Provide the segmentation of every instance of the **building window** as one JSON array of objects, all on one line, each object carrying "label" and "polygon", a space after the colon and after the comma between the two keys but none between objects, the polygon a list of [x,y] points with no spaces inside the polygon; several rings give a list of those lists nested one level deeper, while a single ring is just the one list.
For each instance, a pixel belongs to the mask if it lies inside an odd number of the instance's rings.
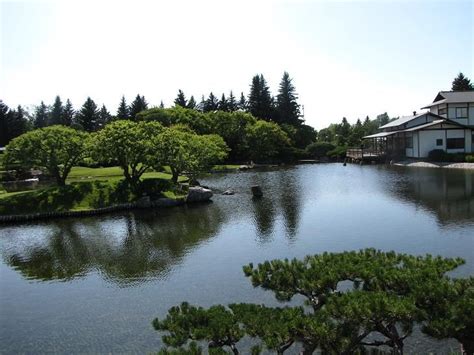
[{"label": "building window", "polygon": [[439,146],[443,146],[443,139],[437,139],[436,141],[436,145]]},{"label": "building window", "polygon": [[447,141],[447,149],[464,149],[465,147],[465,139],[463,138],[448,138]]},{"label": "building window", "polygon": [[466,118],[468,117],[467,112],[467,107],[457,107],[456,110],[456,118]]},{"label": "building window", "polygon": [[406,137],[405,138],[405,148],[413,148],[413,136],[408,136]]},{"label": "building window", "polygon": [[439,108],[438,111],[438,115],[446,115],[447,113],[447,108],[445,107],[443,108]]}]

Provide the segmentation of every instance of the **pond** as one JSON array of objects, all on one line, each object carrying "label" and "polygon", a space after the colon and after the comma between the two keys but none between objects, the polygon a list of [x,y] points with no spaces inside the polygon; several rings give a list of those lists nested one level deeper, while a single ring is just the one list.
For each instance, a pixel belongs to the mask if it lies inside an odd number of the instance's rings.
[{"label": "pond", "polygon": [[[164,316],[170,307],[184,301],[205,306],[218,303],[247,302],[277,304],[272,293],[253,288],[242,272],[242,266],[250,262],[257,263],[269,259],[299,257],[325,251],[333,252],[371,247],[415,254],[432,254],[464,258],[467,262],[453,273],[457,276],[474,275],[474,171],[393,167],[331,164],[297,166],[268,171],[253,171],[213,175],[200,182],[217,191],[212,203],[161,210],[127,212],[82,219],[62,219],[25,224],[0,226],[0,352],[30,353],[111,352],[143,353],[155,351],[162,346],[160,335],[151,326],[152,318]],[[408,351],[445,353],[459,348],[455,341],[438,342],[415,336],[407,345]],[[253,201],[249,187],[255,184],[262,186],[264,198]],[[218,193],[231,187],[237,194],[226,197]]]}]

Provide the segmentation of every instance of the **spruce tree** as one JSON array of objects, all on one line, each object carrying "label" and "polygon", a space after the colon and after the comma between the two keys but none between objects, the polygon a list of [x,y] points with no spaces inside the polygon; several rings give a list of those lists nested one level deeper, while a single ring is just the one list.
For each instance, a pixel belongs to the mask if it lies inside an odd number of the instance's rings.
[{"label": "spruce tree", "polygon": [[20,104],[15,111],[10,111],[9,130],[9,138],[10,140],[14,138],[19,136],[27,131],[28,125],[27,114],[21,106]]},{"label": "spruce tree", "polygon": [[47,126],[48,124],[48,107],[43,103],[45,102],[41,101],[40,105],[36,107],[34,118],[34,123],[33,121],[34,128],[42,128]]},{"label": "spruce tree", "polygon": [[192,109],[196,109],[197,104],[193,96],[192,95],[188,101],[187,106],[187,108]]},{"label": "spruce tree", "polygon": [[9,107],[0,100],[0,147],[3,147],[7,145],[9,141],[9,111],[10,111]]},{"label": "spruce tree", "polygon": [[227,101],[228,111],[233,112],[237,110],[238,108],[238,103],[236,100],[235,96],[234,96],[232,91],[230,91],[229,97]]},{"label": "spruce tree", "polygon": [[240,100],[239,101],[238,105],[238,109],[243,111],[247,111],[248,107],[247,105],[247,101],[243,92],[241,92]]},{"label": "spruce tree", "polygon": [[110,113],[107,109],[103,103],[103,105],[98,114],[98,118],[97,122],[96,127],[97,130],[102,128],[109,123],[112,119],[112,117]]},{"label": "spruce tree", "polygon": [[213,93],[211,92],[208,98],[204,103],[203,111],[205,112],[209,112],[218,110],[219,108],[219,100],[215,97]]},{"label": "spruce tree", "polygon": [[221,99],[218,104],[218,109],[222,111],[228,111],[228,104],[227,97],[226,99],[224,92],[221,97]]},{"label": "spruce tree", "polygon": [[300,118],[300,106],[297,102],[297,96],[294,85],[292,84],[292,80],[287,72],[285,71],[281,80],[279,88],[279,92],[277,96],[277,113],[276,118],[279,123],[284,123],[292,125],[299,125],[303,122]]},{"label": "spruce tree", "polygon": [[165,107],[163,102],[161,99],[159,107],[160,109],[164,109]]},{"label": "spruce tree", "polygon": [[119,119],[125,120],[130,119],[130,109],[127,104],[124,96],[122,96],[122,98],[118,108],[116,117]]},{"label": "spruce tree", "polygon": [[72,124],[74,116],[74,111],[73,106],[70,100],[68,99],[67,98],[66,104],[63,109],[61,117],[61,121],[63,125],[69,126]]},{"label": "spruce tree", "polygon": [[256,117],[261,119],[268,120],[272,120],[273,116],[274,116],[273,103],[269,88],[262,74],[256,75],[252,78],[252,81],[248,101],[248,109],[251,114]]},{"label": "spruce tree", "polygon": [[452,91],[469,91],[474,90],[474,86],[473,85],[468,78],[464,76],[464,74],[460,72],[457,77],[453,80],[452,85]]},{"label": "spruce tree", "polygon": [[176,98],[174,101],[175,106],[180,106],[186,108],[187,106],[187,101],[185,95],[182,90],[179,90]]},{"label": "spruce tree", "polygon": [[135,99],[131,104],[130,107],[130,119],[135,120],[138,113],[148,108],[148,104],[146,101],[144,96],[140,96],[138,93]]},{"label": "spruce tree", "polygon": [[99,119],[99,112],[95,103],[89,96],[76,116],[76,123],[80,125],[85,131],[91,132],[97,130],[97,126]]},{"label": "spruce tree", "polygon": [[55,100],[50,112],[49,125],[54,125],[63,124],[62,119],[63,106],[61,101],[60,96],[56,96]]},{"label": "spruce tree", "polygon": [[205,112],[204,111],[206,105],[206,101],[204,95],[202,95],[200,103],[198,104],[196,109],[201,112]]}]

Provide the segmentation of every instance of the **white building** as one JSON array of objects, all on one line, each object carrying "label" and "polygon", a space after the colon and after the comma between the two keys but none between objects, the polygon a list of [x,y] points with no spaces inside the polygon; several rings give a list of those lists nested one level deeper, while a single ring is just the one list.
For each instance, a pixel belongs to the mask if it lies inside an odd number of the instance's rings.
[{"label": "white building", "polygon": [[378,154],[382,153],[388,157],[426,158],[431,150],[440,149],[448,153],[474,153],[474,91],[453,92],[449,91],[441,91],[436,97],[432,103],[423,107],[430,110],[419,113],[414,112],[411,116],[402,117],[379,128],[380,132],[363,138],[368,145]]}]

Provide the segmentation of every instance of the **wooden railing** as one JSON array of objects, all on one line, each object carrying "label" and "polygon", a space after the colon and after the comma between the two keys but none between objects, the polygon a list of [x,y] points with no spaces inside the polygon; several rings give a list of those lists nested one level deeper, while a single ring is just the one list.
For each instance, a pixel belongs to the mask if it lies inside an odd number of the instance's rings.
[{"label": "wooden railing", "polygon": [[386,155],[386,151],[381,149],[365,148],[348,148],[346,152],[346,157],[354,159],[361,160],[365,158],[376,158],[381,157]]}]

